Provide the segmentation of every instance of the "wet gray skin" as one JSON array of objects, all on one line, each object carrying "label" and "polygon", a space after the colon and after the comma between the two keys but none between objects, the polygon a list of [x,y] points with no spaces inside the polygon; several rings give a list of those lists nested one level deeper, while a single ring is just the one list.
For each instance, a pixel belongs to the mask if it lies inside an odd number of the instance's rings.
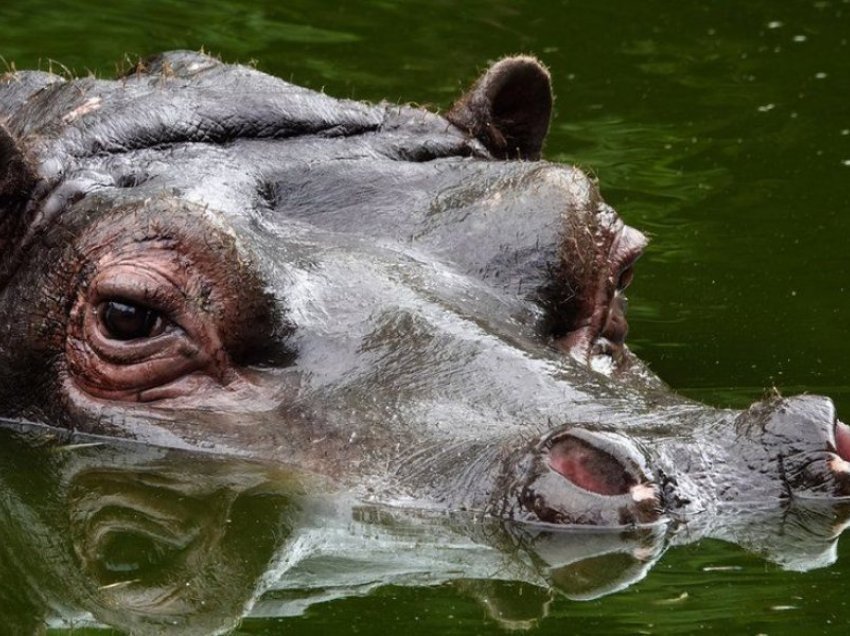
[{"label": "wet gray skin", "polygon": [[594,183],[578,169],[538,160],[552,111],[548,73],[531,57],[508,58],[492,66],[444,117],[409,107],[335,100],[248,69],[188,53],[170,53],[150,61],[115,81],[73,80],[28,71],[5,76],[0,90],[0,416],[176,447],[192,447],[265,459],[330,478],[362,499],[438,510],[467,510],[531,522],[620,526],[653,523],[732,503],[850,496],[850,430],[838,422],[830,400],[813,396],[768,399],[743,412],[712,409],[676,396],[627,350],[624,291],[646,240],[602,201]]}]

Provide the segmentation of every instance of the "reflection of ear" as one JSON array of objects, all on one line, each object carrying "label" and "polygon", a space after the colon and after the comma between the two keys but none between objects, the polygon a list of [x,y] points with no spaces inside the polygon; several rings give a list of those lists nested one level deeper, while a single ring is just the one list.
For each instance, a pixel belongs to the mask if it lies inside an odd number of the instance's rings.
[{"label": "reflection of ear", "polygon": [[501,159],[538,159],[548,130],[553,100],[549,73],[537,59],[527,56],[517,56],[503,59],[490,67],[471,88],[452,108],[446,116],[449,121],[480,140],[493,155]]},{"label": "reflection of ear", "polygon": [[19,143],[15,139],[4,125],[0,122],[0,255],[5,251],[6,242],[11,235],[11,229],[14,222],[16,210],[28,197],[35,183],[35,178],[32,170]]}]

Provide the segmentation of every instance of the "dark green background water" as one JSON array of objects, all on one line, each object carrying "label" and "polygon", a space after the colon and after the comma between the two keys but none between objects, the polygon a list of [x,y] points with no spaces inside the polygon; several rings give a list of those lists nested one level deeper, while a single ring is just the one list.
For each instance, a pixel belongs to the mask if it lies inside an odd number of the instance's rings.
[{"label": "dark green background water", "polygon": [[[629,223],[653,237],[631,290],[631,345],[665,380],[684,393],[715,404],[743,406],[773,385],[784,393],[815,392],[832,395],[845,419],[850,418],[850,345],[847,322],[850,317],[850,212],[850,4],[849,0],[776,2],[564,1],[505,1],[245,2],[214,0],[208,2],[43,0],[2,0],[0,7],[0,56],[19,69],[37,67],[110,76],[120,60],[167,49],[204,47],[230,61],[256,61],[260,69],[337,96],[410,101],[445,109],[488,61],[515,52],[535,53],[552,69],[557,113],[545,153],[549,160],[574,162],[597,175],[604,195]],[[586,603],[559,602],[540,628],[544,633],[843,633],[850,619],[850,548],[836,566],[803,574],[787,573],[730,545],[707,542],[669,552],[647,579],[621,594]],[[476,604],[446,588],[386,588],[371,596],[315,606],[306,616],[277,623],[247,621],[244,633],[381,633],[402,628],[409,633],[484,633],[497,630]],[[704,572],[704,566],[731,563],[741,569]],[[654,604],[687,591],[689,597],[675,604]]]}]

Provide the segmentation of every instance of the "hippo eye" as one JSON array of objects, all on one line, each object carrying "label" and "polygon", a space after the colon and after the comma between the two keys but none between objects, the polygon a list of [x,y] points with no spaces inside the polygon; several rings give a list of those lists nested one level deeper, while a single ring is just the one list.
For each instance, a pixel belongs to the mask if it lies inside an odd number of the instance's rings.
[{"label": "hippo eye", "polygon": [[112,340],[124,341],[154,337],[164,332],[166,324],[161,314],[155,310],[123,300],[116,299],[103,302],[98,308],[98,316],[105,335]]},{"label": "hippo eye", "polygon": [[634,267],[630,265],[623,270],[620,274],[617,283],[617,290],[622,291],[626,289],[631,283],[634,277]]}]

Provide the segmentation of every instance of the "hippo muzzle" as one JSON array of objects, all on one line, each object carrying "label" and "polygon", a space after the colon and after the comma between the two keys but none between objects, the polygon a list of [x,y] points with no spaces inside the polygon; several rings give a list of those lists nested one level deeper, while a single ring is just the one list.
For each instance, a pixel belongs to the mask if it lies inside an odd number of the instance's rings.
[{"label": "hippo muzzle", "polygon": [[[574,425],[547,433],[534,444],[511,455],[505,462],[505,478],[507,496],[497,499],[493,509],[498,516],[535,523],[566,525],[628,526],[650,525],[726,505],[775,501],[837,500],[850,497],[850,427],[838,420],[832,400],[818,396],[801,396],[784,399],[777,396],[756,404],[742,413],[719,413],[695,428],[692,434],[699,445],[699,452],[681,438],[644,434],[630,437],[617,430],[598,430],[600,426]],[[652,427],[664,427],[657,419]]]},{"label": "hippo muzzle", "polygon": [[[848,443],[850,428],[838,420],[834,403],[826,397],[805,395],[786,399],[776,398],[763,403],[757,403],[738,417],[735,423],[736,433],[735,463],[742,468],[757,467],[758,472],[777,479],[760,487],[752,479],[748,490],[769,497],[810,498],[830,499],[850,496],[850,457]],[[739,488],[740,495],[747,491],[743,488]]]}]

